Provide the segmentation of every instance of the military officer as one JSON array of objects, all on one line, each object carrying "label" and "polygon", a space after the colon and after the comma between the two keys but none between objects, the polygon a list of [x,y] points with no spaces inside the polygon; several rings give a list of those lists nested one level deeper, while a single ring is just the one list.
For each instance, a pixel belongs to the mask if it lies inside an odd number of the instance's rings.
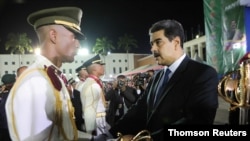
[{"label": "military officer", "polygon": [[106,103],[103,90],[102,82],[99,78],[104,75],[104,64],[101,60],[99,54],[86,61],[83,65],[86,66],[87,71],[89,75],[85,82],[84,82],[80,97],[81,97],[82,109],[83,117],[85,121],[85,129],[87,133],[91,133],[93,135],[99,135],[104,133],[108,125],[105,118],[106,116]]},{"label": "military officer", "polygon": [[88,74],[86,70],[86,69],[87,68],[82,65],[76,69],[76,71],[78,74],[79,81],[77,82],[76,83],[73,87],[73,95],[71,96],[71,100],[75,110],[75,122],[78,130],[85,131],[84,122],[84,120],[82,116],[82,106],[80,96],[80,92],[82,89],[84,83],[88,76]]},{"label": "military officer", "polygon": [[76,69],[77,74],[78,73],[77,77],[78,75],[79,80],[76,84],[75,89],[78,89],[76,90],[81,91],[82,87],[82,86],[84,82],[87,78],[88,77],[88,73],[85,66],[82,65]]},{"label": "military officer", "polygon": [[74,58],[80,45],[78,41],[85,38],[80,29],[82,10],[76,7],[55,7],[57,8],[52,8],[40,10],[29,15],[27,19],[29,24],[33,26],[38,36],[40,42],[41,54],[33,64],[26,69],[19,78],[14,85],[6,102],[6,111],[9,129],[12,140],[17,141],[39,141],[50,140],[54,141],[65,140],[78,140],[78,138],[89,140],[93,137],[89,134],[79,132],[76,128],[74,120],[74,109],[70,100],[69,93],[65,85],[65,80],[60,69],[63,63],[69,63],[74,61]]}]

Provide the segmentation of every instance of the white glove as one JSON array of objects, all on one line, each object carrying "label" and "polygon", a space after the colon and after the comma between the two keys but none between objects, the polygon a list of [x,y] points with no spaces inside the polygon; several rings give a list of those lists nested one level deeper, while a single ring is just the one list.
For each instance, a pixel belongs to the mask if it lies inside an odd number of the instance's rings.
[{"label": "white glove", "polygon": [[104,134],[99,134],[101,135],[93,136],[91,141],[107,141],[107,136]]},{"label": "white glove", "polygon": [[90,141],[92,137],[92,135],[88,133],[83,132],[78,130],[78,141]]}]

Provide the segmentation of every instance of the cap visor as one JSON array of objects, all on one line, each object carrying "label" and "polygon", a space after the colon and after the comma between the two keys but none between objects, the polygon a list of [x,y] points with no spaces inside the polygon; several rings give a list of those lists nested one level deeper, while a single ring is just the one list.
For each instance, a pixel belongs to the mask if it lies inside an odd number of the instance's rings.
[{"label": "cap visor", "polygon": [[67,26],[63,25],[65,28],[69,30],[75,34],[77,39],[80,40],[85,40],[86,38],[83,33],[77,30]]}]

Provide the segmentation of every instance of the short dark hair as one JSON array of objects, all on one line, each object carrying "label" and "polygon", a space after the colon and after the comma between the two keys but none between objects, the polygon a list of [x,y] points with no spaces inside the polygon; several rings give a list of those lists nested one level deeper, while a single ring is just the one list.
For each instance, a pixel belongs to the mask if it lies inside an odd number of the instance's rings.
[{"label": "short dark hair", "polygon": [[16,73],[17,77],[19,77],[23,71],[23,70],[28,68],[28,66],[24,65],[25,66],[21,66],[18,68],[17,69]]},{"label": "short dark hair", "polygon": [[153,72],[154,74],[154,70],[152,69],[145,71],[148,72]]},{"label": "short dark hair", "polygon": [[160,30],[164,30],[164,35],[170,40],[168,41],[172,41],[176,36],[180,37],[181,45],[182,48],[185,40],[185,35],[184,30],[182,24],[175,20],[162,20],[160,21],[159,21],[153,24],[151,28],[149,30],[149,35]]},{"label": "short dark hair", "polygon": [[117,79],[126,79],[126,76],[124,75],[119,75],[118,74]]}]

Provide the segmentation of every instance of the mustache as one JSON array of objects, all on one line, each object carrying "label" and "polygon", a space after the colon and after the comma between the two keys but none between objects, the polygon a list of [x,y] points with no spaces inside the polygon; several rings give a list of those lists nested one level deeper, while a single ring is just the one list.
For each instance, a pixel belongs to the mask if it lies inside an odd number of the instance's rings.
[{"label": "mustache", "polygon": [[156,57],[160,56],[160,54],[156,52],[153,52],[153,56]]}]

